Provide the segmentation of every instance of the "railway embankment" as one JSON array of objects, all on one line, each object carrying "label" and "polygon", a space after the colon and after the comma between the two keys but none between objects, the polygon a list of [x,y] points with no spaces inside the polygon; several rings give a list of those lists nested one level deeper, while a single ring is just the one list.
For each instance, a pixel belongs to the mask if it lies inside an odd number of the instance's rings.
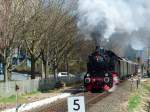
[{"label": "railway embankment", "polygon": [[131,112],[150,112],[150,79],[142,79],[139,87],[136,91],[133,92],[129,99],[128,104],[128,111]]},{"label": "railway embankment", "polygon": [[133,82],[130,80],[126,81],[117,87],[117,89],[108,96],[92,106],[88,111],[89,112],[150,112],[150,79],[142,79],[137,89],[137,83],[136,78]]}]

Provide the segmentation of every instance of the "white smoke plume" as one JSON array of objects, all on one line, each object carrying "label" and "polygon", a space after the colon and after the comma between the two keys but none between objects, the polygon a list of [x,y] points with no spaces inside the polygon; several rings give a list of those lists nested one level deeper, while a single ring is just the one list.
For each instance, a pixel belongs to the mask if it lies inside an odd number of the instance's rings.
[{"label": "white smoke plume", "polygon": [[[129,42],[133,48],[137,49],[141,49],[146,46],[145,45],[144,41],[143,41],[145,38],[148,39],[146,35],[146,38],[145,35],[138,35],[142,28],[143,32],[144,31],[150,32],[150,21],[149,23],[150,17],[150,1],[148,0],[79,0],[78,3],[78,8],[79,18],[78,25],[82,32],[88,33],[90,35],[96,32],[98,38],[104,38],[108,39],[113,36],[110,35],[117,33],[126,33],[130,36]],[[132,43],[131,41],[132,39]]]}]

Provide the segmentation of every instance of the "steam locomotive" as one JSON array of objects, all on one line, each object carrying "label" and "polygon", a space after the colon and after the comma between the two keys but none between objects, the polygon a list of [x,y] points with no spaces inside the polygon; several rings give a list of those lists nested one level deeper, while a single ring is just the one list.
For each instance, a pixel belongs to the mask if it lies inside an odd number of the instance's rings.
[{"label": "steam locomotive", "polygon": [[118,84],[120,79],[126,79],[124,78],[129,77],[133,74],[136,74],[137,72],[137,68],[138,64],[134,62],[128,60],[120,57],[118,56],[113,52],[109,50],[104,49],[97,47],[96,46],[96,51],[89,55],[89,60],[87,64],[87,73],[84,78],[84,86],[87,91],[92,91],[94,90],[99,91],[97,90],[105,91],[109,91],[114,85]]}]

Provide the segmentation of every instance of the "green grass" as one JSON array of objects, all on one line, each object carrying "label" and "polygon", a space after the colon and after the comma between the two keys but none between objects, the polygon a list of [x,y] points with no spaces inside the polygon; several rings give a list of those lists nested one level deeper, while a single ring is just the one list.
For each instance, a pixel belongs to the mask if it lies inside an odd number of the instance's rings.
[{"label": "green grass", "polygon": [[141,104],[142,100],[142,91],[141,93],[142,88],[141,88],[137,89],[137,90],[133,92],[133,94],[130,98],[128,102],[128,108],[129,112],[133,112],[138,109],[138,108]]},{"label": "green grass", "polygon": [[[9,97],[0,97],[0,104],[7,104],[5,103],[10,104],[16,103],[16,95],[13,95]],[[31,96],[39,94],[41,92],[36,91],[34,92],[22,95],[19,95],[18,97],[18,101],[21,102],[26,102],[29,96]]]},{"label": "green grass", "polygon": [[134,108],[135,109],[140,105],[141,101],[141,97],[138,95],[134,95],[136,96],[131,97],[131,99],[130,99],[128,104],[128,108],[130,112],[133,112]]},{"label": "green grass", "polygon": [[[3,104],[8,103],[9,104],[17,102],[16,101],[16,96],[14,95],[11,96],[6,98],[0,97],[0,104]],[[26,101],[26,98],[25,98],[21,96],[18,97],[19,102],[21,100],[22,101]]]},{"label": "green grass", "polygon": [[145,88],[143,89],[146,89],[149,93],[150,91],[150,85],[144,84],[141,85]]},{"label": "green grass", "polygon": [[150,85],[146,83],[141,83],[141,87],[135,91],[134,91],[132,96],[131,97],[128,102],[128,108],[129,112],[133,112],[139,109],[140,106],[141,108],[142,102],[146,101],[143,99],[143,95],[145,97],[149,97],[149,95],[148,95],[150,92]]}]

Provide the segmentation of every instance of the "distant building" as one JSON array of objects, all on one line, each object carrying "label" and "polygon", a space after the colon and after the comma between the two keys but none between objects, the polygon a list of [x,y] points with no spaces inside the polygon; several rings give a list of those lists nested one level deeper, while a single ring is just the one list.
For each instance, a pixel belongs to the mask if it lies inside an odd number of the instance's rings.
[{"label": "distant building", "polygon": [[[143,52],[141,54],[142,60],[143,62],[146,66],[150,66],[150,48],[146,48],[140,52]],[[148,64],[149,62],[149,65]]]}]

